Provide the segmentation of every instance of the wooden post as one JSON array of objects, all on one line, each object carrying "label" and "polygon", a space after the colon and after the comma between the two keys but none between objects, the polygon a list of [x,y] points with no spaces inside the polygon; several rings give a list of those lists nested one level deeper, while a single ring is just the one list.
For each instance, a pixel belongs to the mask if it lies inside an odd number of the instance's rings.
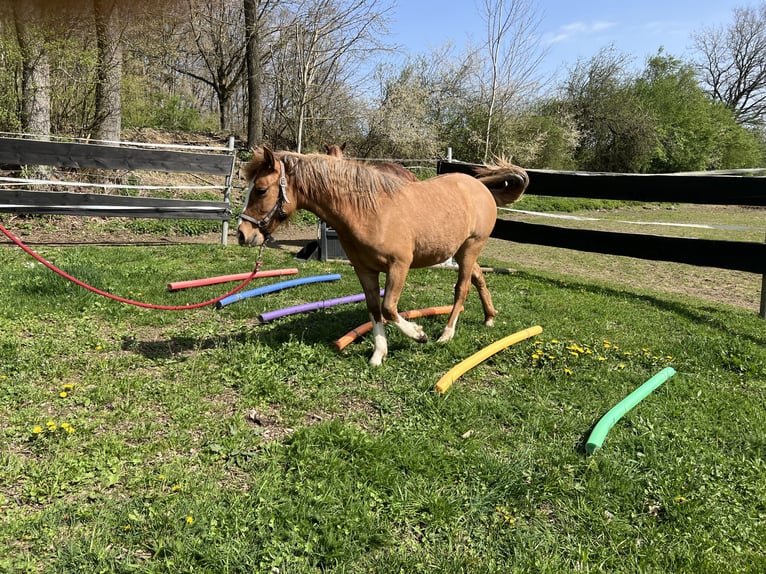
[{"label": "wooden post", "polygon": [[766,273],[762,277],[761,291],[760,310],[759,314],[762,319],[766,319]]},{"label": "wooden post", "polygon": [[[231,189],[236,161],[233,160],[230,174],[226,176],[224,195],[224,201],[231,207]],[[221,245],[227,245],[227,240],[229,228],[229,222],[227,218],[222,224]],[[228,149],[233,155],[234,149],[234,137],[230,136],[228,140]]]}]

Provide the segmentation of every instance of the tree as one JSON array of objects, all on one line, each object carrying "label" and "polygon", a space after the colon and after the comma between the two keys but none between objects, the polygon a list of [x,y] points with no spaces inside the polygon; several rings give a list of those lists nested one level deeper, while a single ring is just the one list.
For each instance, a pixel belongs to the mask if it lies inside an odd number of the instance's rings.
[{"label": "tree", "polygon": [[120,141],[122,114],[121,88],[123,59],[121,10],[119,0],[94,0],[94,11],[98,58],[97,77],[95,99],[95,117],[94,136],[96,140],[113,141]]},{"label": "tree", "polygon": [[482,97],[486,108],[486,123],[484,133],[484,162],[488,160],[490,152],[493,127],[497,111],[508,116],[509,107],[520,102],[537,87],[535,72],[545,53],[539,46],[539,35],[536,31],[540,21],[530,0],[483,0],[483,14],[487,28],[487,64],[483,70],[483,76],[477,84],[482,87],[489,86]]},{"label": "tree", "polygon": [[706,28],[693,36],[694,44],[700,56],[699,69],[702,80],[711,96],[733,110],[739,123],[751,125],[762,124],[766,118],[766,5],[763,1],[759,6],[734,9],[734,21],[726,27],[722,26]]},{"label": "tree", "polygon": [[263,141],[263,109],[261,85],[264,79],[262,45],[265,35],[263,31],[265,17],[270,5],[269,0],[244,0],[243,13],[244,11],[246,43],[247,91],[247,147],[254,148]]},{"label": "tree", "polygon": [[46,22],[44,6],[37,0],[15,0],[12,5],[15,29],[21,54],[22,71],[21,76],[21,122],[22,130],[28,133],[48,136],[51,130],[50,69],[44,33]]},{"label": "tree", "polygon": [[641,170],[653,148],[654,140],[654,120],[638,97],[634,84],[634,80],[626,71],[629,58],[611,48],[601,50],[588,61],[579,61],[570,72],[564,83],[562,101],[563,108],[574,120],[581,139],[575,155],[579,168],[595,171],[624,172],[635,172]]},{"label": "tree", "polygon": [[693,65],[660,52],[648,60],[646,69],[636,83],[638,95],[645,109],[651,113],[654,119],[656,144],[648,159],[647,170],[653,173],[702,170],[714,168],[754,167],[760,145],[754,133],[737,124],[733,113],[720,102],[709,97],[698,83]]},{"label": "tree", "polygon": [[377,39],[385,25],[385,15],[391,9],[381,0],[307,0],[298,5],[295,10],[282,12],[279,24],[282,41],[271,50],[275,113],[287,122],[280,130],[280,139],[285,139],[284,132],[289,131],[292,146],[300,152],[304,146],[305,133],[311,123],[331,120],[332,116],[322,114],[322,108],[342,93],[346,93],[357,79],[367,60],[381,47]]}]

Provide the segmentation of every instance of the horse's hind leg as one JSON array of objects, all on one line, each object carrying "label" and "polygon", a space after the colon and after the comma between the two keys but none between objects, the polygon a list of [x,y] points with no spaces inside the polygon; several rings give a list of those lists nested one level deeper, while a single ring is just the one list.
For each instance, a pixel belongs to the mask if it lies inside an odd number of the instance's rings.
[{"label": "horse's hind leg", "polygon": [[491,326],[496,313],[481,270],[476,261],[484,243],[478,243],[468,246],[463,246],[455,256],[458,266],[458,277],[455,287],[454,301],[452,310],[445,327],[437,342],[447,342],[454,337],[457,321],[468,293],[471,282],[477,289],[484,309],[486,325]]},{"label": "horse's hind leg", "polygon": [[474,263],[474,264],[471,276],[471,282],[477,289],[483,307],[485,319],[484,325],[488,326],[493,326],[495,317],[497,312],[493,305],[491,295],[486,284],[483,273],[478,263]]}]

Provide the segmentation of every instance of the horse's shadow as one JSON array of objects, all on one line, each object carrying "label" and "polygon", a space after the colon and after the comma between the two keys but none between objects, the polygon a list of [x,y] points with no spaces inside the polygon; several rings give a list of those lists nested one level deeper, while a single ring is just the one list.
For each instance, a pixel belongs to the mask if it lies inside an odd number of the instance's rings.
[{"label": "horse's shadow", "polygon": [[321,310],[291,316],[266,323],[261,323],[254,319],[252,325],[234,332],[202,337],[197,337],[190,335],[177,335],[158,340],[141,340],[131,336],[123,336],[121,343],[122,350],[140,355],[152,360],[170,359],[185,354],[219,348],[247,345],[257,341],[276,350],[284,344],[297,338],[307,345],[322,345],[334,348],[334,342],[347,332],[369,320],[365,309],[338,309],[333,311]]}]

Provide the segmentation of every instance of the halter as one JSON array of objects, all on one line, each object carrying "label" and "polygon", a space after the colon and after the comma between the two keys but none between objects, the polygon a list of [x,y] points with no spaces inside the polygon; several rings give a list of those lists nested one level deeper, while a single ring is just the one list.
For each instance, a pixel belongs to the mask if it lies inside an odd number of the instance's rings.
[{"label": "halter", "polygon": [[[268,225],[275,215],[279,215],[280,219],[284,219],[288,216],[284,209],[284,203],[291,203],[286,193],[287,183],[284,166],[281,160],[277,160],[280,168],[281,174],[279,182],[279,193],[278,198],[275,204],[263,219],[258,220],[242,212],[239,218],[239,224],[243,220],[250,222],[257,227],[264,236],[266,241],[271,239],[270,233],[266,230],[266,226]],[[244,209],[247,209],[251,192],[253,187],[253,183],[251,183],[248,189],[244,202]]]}]

